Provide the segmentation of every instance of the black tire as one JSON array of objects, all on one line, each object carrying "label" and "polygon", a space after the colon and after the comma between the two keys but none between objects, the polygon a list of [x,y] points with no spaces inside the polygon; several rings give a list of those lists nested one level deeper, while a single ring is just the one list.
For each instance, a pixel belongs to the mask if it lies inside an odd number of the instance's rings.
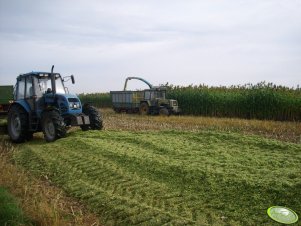
[{"label": "black tire", "polygon": [[165,108],[161,108],[159,111],[159,115],[162,116],[169,116],[170,114],[167,108],[163,107]]},{"label": "black tire", "polygon": [[114,108],[115,113],[121,113],[121,110],[118,108]]},{"label": "black tire", "polygon": [[103,122],[101,114],[94,106],[87,104],[86,103],[83,107],[83,112],[84,114],[89,116],[90,124],[91,125],[85,125],[81,126],[81,129],[84,131],[91,129],[92,130],[101,130],[103,127]]},{"label": "black tire", "polygon": [[139,112],[141,115],[145,115],[149,114],[149,107],[147,103],[143,102],[144,103],[141,103],[139,108]]},{"label": "black tire", "polygon": [[31,133],[28,131],[29,127],[28,115],[24,108],[22,106],[18,105],[13,105],[10,109],[8,113],[8,123],[7,127],[10,138],[13,142],[18,143],[24,142],[29,139],[28,138],[28,134]]},{"label": "black tire", "polygon": [[53,110],[51,111],[50,111],[43,113],[42,122],[42,130],[44,135],[44,139],[48,142],[52,142],[60,138],[62,138],[66,136],[66,126],[62,117],[57,110]]}]

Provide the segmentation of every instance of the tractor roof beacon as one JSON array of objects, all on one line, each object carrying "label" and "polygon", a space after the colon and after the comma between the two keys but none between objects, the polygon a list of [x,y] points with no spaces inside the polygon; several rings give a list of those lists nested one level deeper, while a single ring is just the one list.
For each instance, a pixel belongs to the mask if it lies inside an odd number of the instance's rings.
[{"label": "tractor roof beacon", "polygon": [[49,142],[54,141],[65,136],[68,128],[72,126],[80,126],[84,130],[90,130],[88,129],[98,130],[102,129],[102,118],[100,112],[94,107],[89,104],[82,104],[78,97],[74,94],[69,94],[67,87],[63,84],[71,79],[72,83],[75,84],[74,75],[63,77],[58,73],[54,73],[53,70],[54,66],[52,66],[51,72],[32,72],[19,75],[14,90],[14,100],[9,109],[8,114],[8,132],[10,137],[13,142],[20,143],[32,139],[33,133],[42,131],[44,135],[45,140]]}]

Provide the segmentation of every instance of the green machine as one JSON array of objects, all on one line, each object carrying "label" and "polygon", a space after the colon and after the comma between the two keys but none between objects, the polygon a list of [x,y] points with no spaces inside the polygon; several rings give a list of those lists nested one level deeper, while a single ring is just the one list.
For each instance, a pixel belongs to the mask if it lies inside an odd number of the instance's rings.
[{"label": "green machine", "polygon": [[[155,115],[160,114],[158,115],[163,115],[180,114],[180,109],[177,100],[170,99],[166,99],[166,87],[162,86],[154,86],[145,80],[139,77],[129,77],[125,79],[124,91],[111,91],[110,93],[112,101],[113,108],[115,112],[124,112],[133,113],[138,112],[142,115],[149,115],[147,114]],[[128,81],[134,79],[139,80],[147,84],[150,88],[140,91],[131,91],[127,90],[127,85]]]}]

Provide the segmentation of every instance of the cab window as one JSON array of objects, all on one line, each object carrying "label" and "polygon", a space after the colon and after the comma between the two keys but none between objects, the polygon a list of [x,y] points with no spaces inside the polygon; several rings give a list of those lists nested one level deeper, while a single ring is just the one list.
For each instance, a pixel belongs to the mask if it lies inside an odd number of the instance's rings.
[{"label": "cab window", "polygon": [[151,92],[149,91],[145,91],[145,97],[143,97],[147,100],[150,100],[151,96]]},{"label": "cab window", "polygon": [[17,96],[17,100],[20,99],[24,99],[25,87],[25,79],[24,77],[22,78],[18,81]]},{"label": "cab window", "polygon": [[26,80],[26,98],[29,98],[34,95],[33,90],[32,77],[27,77]]}]

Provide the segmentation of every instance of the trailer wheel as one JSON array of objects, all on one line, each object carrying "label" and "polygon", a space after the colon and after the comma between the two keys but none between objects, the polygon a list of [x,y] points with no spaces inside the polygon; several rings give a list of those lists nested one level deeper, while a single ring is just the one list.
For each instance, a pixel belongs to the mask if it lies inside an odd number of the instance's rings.
[{"label": "trailer wheel", "polygon": [[24,109],[24,108],[18,105],[13,105],[9,111],[8,116],[8,132],[10,137],[13,142],[20,143],[25,141],[29,137],[27,137],[29,133],[28,130],[29,125],[28,121],[28,117],[27,113]]},{"label": "trailer wheel", "polygon": [[43,114],[42,121],[42,130],[44,135],[44,139],[48,142],[52,142],[55,141],[55,140],[66,136],[66,126],[62,117],[57,111],[53,110],[52,111],[46,112]]},{"label": "trailer wheel", "polygon": [[85,104],[83,107],[83,113],[89,116],[90,124],[91,125],[85,125],[81,126],[81,129],[84,131],[91,129],[94,130],[101,130],[103,127],[103,122],[101,114],[100,114],[95,107],[88,104]]},{"label": "trailer wheel", "polygon": [[144,102],[140,104],[139,113],[142,115],[147,115],[149,112],[149,107],[147,103]]},{"label": "trailer wheel", "polygon": [[159,115],[162,116],[169,116],[170,114],[167,108],[163,107],[165,108],[161,108],[159,111]]},{"label": "trailer wheel", "polygon": [[114,108],[115,113],[121,113],[121,112],[120,108]]}]

